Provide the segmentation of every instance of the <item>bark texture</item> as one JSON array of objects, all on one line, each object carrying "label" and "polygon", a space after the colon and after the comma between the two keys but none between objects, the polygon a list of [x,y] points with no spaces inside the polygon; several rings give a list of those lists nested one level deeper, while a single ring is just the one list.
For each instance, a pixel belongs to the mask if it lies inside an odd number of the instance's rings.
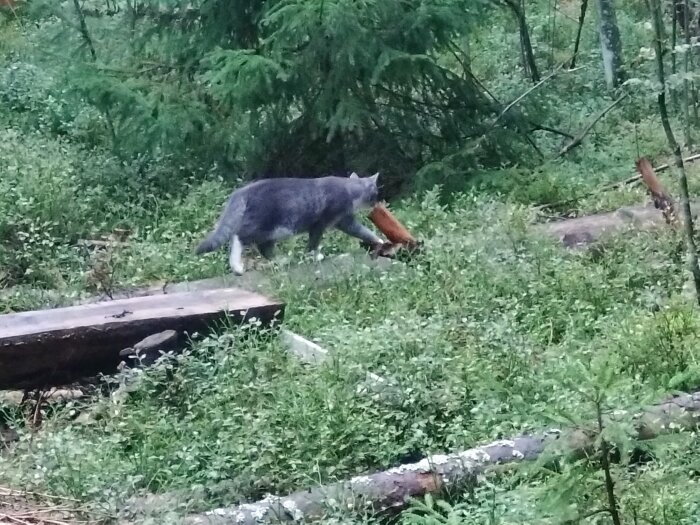
[{"label": "bark texture", "polygon": [[604,71],[607,86],[611,89],[620,86],[625,79],[621,39],[615,11],[614,0],[597,0],[598,12],[598,25]]},{"label": "bark texture", "polygon": [[[549,445],[556,445],[561,453],[577,457],[587,454],[595,446],[595,433],[580,430],[564,431],[553,429],[537,435],[520,437],[510,440],[500,440],[458,453],[430,456],[417,463],[404,465],[367,476],[357,476],[347,481],[300,491],[284,497],[269,496],[258,502],[218,509],[190,516],[183,521],[187,525],[251,525],[267,523],[310,521],[323,518],[331,509],[387,511],[396,511],[405,507],[412,498],[438,492],[457,484],[475,482],[476,475],[493,466],[533,460],[540,456]],[[637,438],[643,440],[679,430],[696,429],[700,421],[700,392],[677,396],[648,408],[634,418]],[[616,417],[624,417],[625,414],[618,413]]]}]

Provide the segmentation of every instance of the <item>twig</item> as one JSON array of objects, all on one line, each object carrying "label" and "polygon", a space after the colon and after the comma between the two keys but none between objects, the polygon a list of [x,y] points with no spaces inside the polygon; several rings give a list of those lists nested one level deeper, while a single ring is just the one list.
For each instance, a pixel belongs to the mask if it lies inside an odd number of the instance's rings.
[{"label": "twig", "polygon": [[545,131],[554,134],[562,136],[573,140],[575,137],[571,134],[567,132],[554,128],[544,125],[531,122],[532,127],[533,125],[532,131]]},{"label": "twig", "polygon": [[[61,506],[51,507],[36,507],[32,505],[32,509],[20,512],[21,513],[14,512],[13,515],[19,517],[28,517],[35,516],[39,514],[57,512],[76,514],[86,511],[84,509],[70,508]],[[10,502],[4,501],[0,501],[0,504],[7,507],[15,505],[16,507],[17,501]]]},{"label": "twig", "polygon": [[[501,120],[506,113],[521,101],[545,83],[561,72],[566,62],[561,62],[551,73],[531,87],[507,105],[501,112],[491,125],[491,128],[495,127],[497,123]],[[567,70],[567,72],[573,72],[584,68],[581,67]]]},{"label": "twig", "polygon": [[45,524],[52,525],[76,525],[76,523],[88,523],[84,521],[76,522],[68,522],[57,520],[45,518],[40,518],[41,525]]},{"label": "twig", "polygon": [[[536,130],[544,131],[563,136],[571,139],[575,138],[571,134],[546,125],[540,124],[528,119],[528,122],[532,127],[531,131],[538,131]],[[502,104],[498,98],[478,79],[470,69],[465,69],[465,72],[471,77],[472,81],[488,95],[494,102],[500,106]],[[530,142],[540,156],[544,156],[534,142]],[[456,44],[450,42],[451,47],[456,47]],[[452,50],[452,54],[456,55],[456,51]],[[528,137],[528,140],[533,140]],[[465,68],[464,64],[462,68]]]},{"label": "twig", "polygon": [[6,523],[1,520],[7,520],[20,525],[32,525],[32,523],[23,519],[25,518],[30,519],[35,522],[42,524],[53,525],[74,525],[77,523],[87,523],[86,521],[74,522],[70,522],[37,516],[34,512],[30,511],[18,515],[16,514],[0,514],[0,523]]},{"label": "twig", "polygon": [[617,99],[597,115],[595,119],[588,124],[575,138],[560,151],[557,157],[561,157],[576,147],[580,145],[585,137],[598,122],[610,111],[629,95],[625,92]]},{"label": "twig", "polygon": [[5,520],[21,525],[31,525],[29,522],[13,516],[5,514],[0,514],[0,519]]},{"label": "twig", "polygon": [[42,419],[41,416],[41,408],[43,404],[44,398],[44,390],[38,389],[35,395],[35,404],[36,402],[35,408],[32,419],[32,427],[37,428],[40,424]]},{"label": "twig", "polygon": [[75,498],[53,495],[45,493],[34,492],[30,491],[22,491],[16,490],[6,487],[0,487],[0,495],[9,497],[10,496],[29,496],[40,497],[50,499],[68,501],[80,503],[80,500]]}]

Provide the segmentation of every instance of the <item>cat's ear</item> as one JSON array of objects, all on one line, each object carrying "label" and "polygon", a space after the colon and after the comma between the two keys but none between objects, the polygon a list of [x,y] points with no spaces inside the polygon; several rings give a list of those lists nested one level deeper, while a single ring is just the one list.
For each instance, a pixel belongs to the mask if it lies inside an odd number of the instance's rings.
[{"label": "cat's ear", "polygon": [[358,179],[359,177],[356,172],[352,172],[350,176],[348,177],[351,179]]},{"label": "cat's ear", "polygon": [[378,180],[379,174],[379,172],[376,173],[370,177],[370,180],[376,185]]}]

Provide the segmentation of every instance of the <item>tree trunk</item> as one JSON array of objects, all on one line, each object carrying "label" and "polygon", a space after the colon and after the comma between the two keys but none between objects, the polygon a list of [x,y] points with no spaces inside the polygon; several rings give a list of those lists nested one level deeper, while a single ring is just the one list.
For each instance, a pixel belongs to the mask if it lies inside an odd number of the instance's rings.
[{"label": "tree trunk", "polygon": [[614,0],[597,0],[599,25],[599,32],[605,78],[607,86],[611,89],[620,86],[625,79],[625,75],[623,65],[622,46],[619,29],[617,22]]},{"label": "tree trunk", "polygon": [[[677,27],[678,25],[676,16],[672,16],[672,29],[671,46],[673,51],[671,54],[671,67],[672,75],[675,75],[677,72],[677,57],[675,52],[677,44]],[[669,92],[671,100],[671,104],[674,109],[677,108],[677,100],[675,90],[671,89]]]},{"label": "tree trunk", "polygon": [[[691,86],[687,78],[690,70],[690,59],[692,51],[690,35],[689,31],[685,31],[685,43],[687,47],[684,56],[684,68],[685,78],[683,84],[683,109],[685,122],[684,123],[684,140],[686,148],[690,147],[692,143],[690,112],[690,102],[691,94],[690,90]],[[690,26],[690,15],[689,0],[684,0],[684,17],[686,21],[686,27]],[[675,43],[674,45],[674,52],[675,50]],[[673,55],[675,56],[675,51]]]},{"label": "tree trunk", "polygon": [[524,66],[528,74],[534,82],[539,82],[541,78],[538,69],[535,59],[524,9],[523,9],[518,0],[504,0],[506,4],[512,11],[518,23],[521,45],[521,49],[523,56]]},{"label": "tree trunk", "polygon": [[[329,512],[329,505],[361,511],[372,509],[386,513],[400,511],[414,498],[430,493],[438,493],[448,488],[470,482],[475,483],[477,475],[494,466],[537,459],[549,445],[555,445],[562,453],[574,458],[581,458],[595,450],[596,432],[550,430],[534,436],[524,436],[509,440],[502,440],[454,454],[430,456],[417,463],[398,466],[387,471],[355,477],[348,481],[302,490],[285,497],[269,496],[259,502],[217,509],[205,513],[192,515],[183,521],[187,525],[255,525],[263,523],[306,522],[324,517]],[[694,430],[700,421],[700,393],[682,395],[652,406],[634,419],[635,439],[646,440],[680,429]],[[624,412],[616,417],[626,417]]]},{"label": "tree trunk", "polygon": [[580,42],[584,23],[588,5],[588,0],[582,0],[581,6],[576,37],[574,47],[573,53],[570,64],[570,69],[574,69],[579,50]]}]

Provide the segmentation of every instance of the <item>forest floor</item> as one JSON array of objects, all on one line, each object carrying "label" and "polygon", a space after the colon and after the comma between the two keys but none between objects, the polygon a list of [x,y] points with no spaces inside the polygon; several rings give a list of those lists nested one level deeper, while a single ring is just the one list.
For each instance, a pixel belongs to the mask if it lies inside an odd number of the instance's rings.
[{"label": "forest floor", "polygon": [[[41,430],[33,429],[25,409],[0,399],[0,424],[13,439],[0,462],[0,484],[26,495],[18,497],[0,488],[0,523],[79,523],[70,517],[115,520],[145,497],[163,497],[164,503],[147,511],[152,523],[174,523],[187,514],[372,473],[438,453],[447,453],[553,426],[588,426],[601,407],[606,414],[636,410],[676,391],[688,391],[700,384],[700,310],[683,288],[687,282],[684,239],[678,230],[633,231],[601,241],[594,249],[572,250],[533,232],[533,224],[649,202],[646,190],[640,185],[609,186],[634,175],[636,158],[645,154],[657,165],[670,162],[657,116],[612,112],[568,156],[555,158],[563,143],[533,134],[553,155],[536,168],[514,166],[475,173],[455,191],[438,187],[392,202],[392,211],[426,247],[414,260],[379,271],[361,262],[319,280],[316,266],[302,255],[304,238],[282,243],[276,263],[248,262],[264,276],[263,290],[287,303],[283,326],[327,348],[331,358],[314,366],[296,360],[273,332],[261,326],[222,327],[181,354],[141,373],[128,372],[105,380],[104,388],[113,394],[124,379],[135,380],[127,396],[91,395],[43,407]],[[61,126],[65,107],[30,74],[34,52],[17,25],[0,27],[0,50],[12,51],[13,82],[0,82],[0,99],[15,102],[15,110],[0,105],[0,313],[60,306],[94,294],[112,293],[128,287],[196,280],[230,274],[225,252],[194,257],[192,247],[212,226],[232,186],[206,170],[176,180],[163,158],[146,169],[121,161],[106,147],[87,143],[92,131]],[[561,523],[591,513],[582,521],[594,524],[607,500],[600,462],[585,460],[537,465],[519,471],[501,470],[427,508],[418,501],[396,520],[402,525]],[[633,463],[629,423],[607,427],[604,436],[626,460],[611,467],[620,510],[629,523],[696,525],[700,499],[697,432],[677,433],[643,446],[653,451],[653,462]],[[548,104],[562,107],[559,125],[573,136],[611,101],[583,76],[599,69],[598,51],[587,48],[587,70],[547,82]],[[523,79],[495,55],[475,53],[475,64],[514,98],[522,91]],[[391,402],[356,393],[369,371],[398,385],[401,397]],[[322,243],[327,258],[360,251],[355,240],[333,232]],[[345,513],[327,518],[326,524],[376,525],[379,518]],[[93,250],[84,242],[126,232],[127,238],[110,250]],[[486,31],[484,49],[510,57],[497,36]],[[700,194],[700,163],[688,166],[692,194]],[[659,175],[663,184],[676,196],[677,180],[670,170]],[[160,177],[174,184],[171,192],[152,182]],[[59,514],[41,517],[48,501]],[[631,26],[630,15],[621,11],[621,20]],[[2,55],[0,72],[11,71]],[[167,495],[187,494],[174,503]]]}]

